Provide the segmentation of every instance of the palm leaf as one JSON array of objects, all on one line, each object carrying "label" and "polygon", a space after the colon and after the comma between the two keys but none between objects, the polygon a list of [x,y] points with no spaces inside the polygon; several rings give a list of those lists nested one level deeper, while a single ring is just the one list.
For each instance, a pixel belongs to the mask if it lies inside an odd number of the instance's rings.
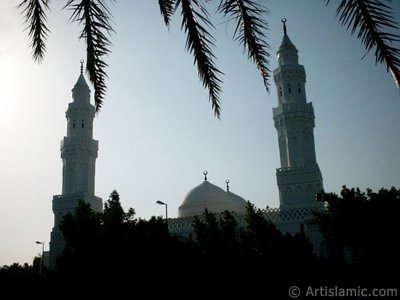
[{"label": "palm leaf", "polygon": [[163,16],[165,25],[169,28],[170,26],[171,18],[172,16],[175,12],[176,8],[176,4],[177,0],[159,0],[159,4],[161,15]]},{"label": "palm leaf", "polygon": [[261,74],[263,79],[265,88],[269,91],[269,85],[270,71],[268,67],[269,63],[269,55],[268,51],[271,47],[265,42],[266,38],[265,33],[268,29],[268,23],[263,20],[263,16],[268,12],[261,4],[251,0],[221,0],[218,7],[218,11],[231,19],[236,20],[236,27],[234,33],[234,37],[244,48],[248,54],[248,58],[252,60],[255,63]]},{"label": "palm leaf", "polygon": [[[194,57],[194,62],[197,66],[199,76],[203,84],[209,91],[209,99],[212,105],[214,115],[220,118],[220,102],[219,95],[221,91],[220,85],[221,80],[218,76],[223,74],[216,67],[213,60],[215,59],[210,47],[214,45],[213,41],[214,39],[204,26],[213,27],[208,18],[208,13],[204,6],[202,6],[200,1],[196,0],[177,0],[177,6],[181,5],[182,13],[181,11],[182,19],[181,27],[187,35],[186,44],[186,48]],[[197,11],[194,6],[198,9]]]},{"label": "palm leaf", "polygon": [[109,48],[111,44],[109,36],[113,31],[110,21],[112,14],[106,5],[104,0],[82,0],[78,1],[74,0],[68,0],[68,1],[64,8],[69,7],[72,11],[71,20],[83,25],[83,28],[80,37],[86,40],[87,48],[86,70],[89,75],[89,79],[93,84],[95,92],[95,106],[97,112],[102,107],[103,101],[106,91],[105,79],[108,77],[105,70],[108,65],[104,60],[104,56],[108,55],[110,52]]},{"label": "palm leaf", "polygon": [[[390,30],[394,31],[399,29],[397,24],[391,13],[391,8],[380,0],[342,0],[337,8],[336,12],[342,25],[346,26],[348,30],[350,29],[352,34],[358,31],[357,37],[364,45],[368,53],[371,49],[375,48],[375,53],[376,63],[385,63],[394,80],[398,87],[400,87],[400,49],[392,44],[400,42],[400,35],[389,32]],[[330,0],[326,0],[328,5]]]},{"label": "palm leaf", "polygon": [[29,37],[31,41],[30,47],[32,48],[32,56],[36,62],[41,63],[44,57],[46,50],[45,41],[48,35],[49,31],[46,25],[47,18],[45,10],[49,10],[49,0],[23,0],[17,7],[18,9],[22,9],[22,13],[24,14],[25,21],[28,25],[26,29],[29,29]]}]

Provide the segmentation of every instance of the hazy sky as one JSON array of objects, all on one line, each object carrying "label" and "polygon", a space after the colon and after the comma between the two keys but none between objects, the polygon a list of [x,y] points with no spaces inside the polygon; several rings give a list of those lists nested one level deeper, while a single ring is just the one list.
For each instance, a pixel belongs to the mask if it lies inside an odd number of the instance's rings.
[{"label": "hazy sky", "polygon": [[[176,217],[178,208],[188,191],[202,182],[204,169],[208,170],[210,182],[224,188],[226,179],[230,180],[231,191],[262,208],[279,206],[275,171],[280,165],[276,132],[272,117],[272,108],[277,105],[275,85],[271,81],[271,93],[266,92],[258,72],[231,38],[233,29],[217,19],[217,63],[224,73],[221,121],[213,116],[206,92],[199,81],[192,57],[184,50],[185,38],[180,31],[180,20],[175,18],[169,33],[164,25],[158,9],[158,1],[120,0],[113,9],[117,34],[113,36],[112,52],[108,59],[108,90],[104,105],[94,123],[94,138],[99,140],[99,155],[96,165],[96,195],[106,200],[113,189],[119,191],[123,208],[133,207],[141,218],[164,215],[164,207],[156,204],[156,199],[168,203],[168,216]],[[65,110],[72,99],[71,90],[79,75],[79,61],[85,57],[85,44],[78,40],[78,26],[68,22],[70,12],[61,10],[62,1],[53,1],[49,22],[52,32],[47,42],[47,55],[41,66],[33,63],[22,18],[14,7],[16,1],[2,0],[0,6],[0,142],[0,265],[16,262],[30,262],[41,250],[41,246],[34,244],[36,240],[45,241],[47,250],[53,223],[52,196],[61,193],[62,169],[59,147],[66,130]],[[338,193],[343,186],[378,189],[382,187],[400,186],[400,100],[399,91],[383,66],[376,67],[374,57],[369,55],[362,59],[365,52],[359,41],[338,24],[333,6],[326,8],[323,1],[271,0],[266,3],[271,12],[267,17],[270,25],[268,42],[271,46],[271,69],[277,68],[276,51],[282,38],[281,18],[287,18],[288,34],[299,51],[300,63],[305,66],[307,77],[306,89],[308,101],[313,102],[316,119],[315,135],[317,159],[323,175],[325,191]],[[400,15],[400,1],[392,1],[398,19]]]}]

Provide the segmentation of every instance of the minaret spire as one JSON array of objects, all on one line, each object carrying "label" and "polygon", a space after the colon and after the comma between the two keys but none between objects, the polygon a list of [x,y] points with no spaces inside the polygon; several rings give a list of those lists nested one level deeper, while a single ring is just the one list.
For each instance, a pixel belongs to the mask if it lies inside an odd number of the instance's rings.
[{"label": "minaret spire", "polygon": [[82,76],[83,72],[83,67],[84,61],[82,58],[80,61],[80,73]]},{"label": "minaret spire", "polygon": [[208,172],[209,171],[205,170],[203,172],[204,177],[204,181],[207,181],[208,180],[207,177]]},{"label": "minaret spire", "polygon": [[283,29],[284,35],[287,35],[287,29],[286,25],[287,19],[286,18],[282,18],[281,21],[283,24]]},{"label": "minaret spire", "polygon": [[295,46],[290,39],[287,33],[287,28],[286,24],[287,20],[286,18],[282,18],[281,21],[283,25],[283,32],[284,34],[281,43],[277,52],[278,56],[278,61],[279,65],[292,64],[298,64],[298,51]]}]

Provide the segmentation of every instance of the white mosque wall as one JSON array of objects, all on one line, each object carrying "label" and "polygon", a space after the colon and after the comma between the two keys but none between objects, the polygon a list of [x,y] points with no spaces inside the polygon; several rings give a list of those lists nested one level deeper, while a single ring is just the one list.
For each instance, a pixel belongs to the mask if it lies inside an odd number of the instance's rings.
[{"label": "white mosque wall", "polygon": [[[264,217],[274,223],[279,231],[283,234],[287,234],[294,235],[300,233],[304,233],[312,245],[314,254],[320,257],[326,257],[326,252],[324,238],[314,220],[314,213],[323,211],[322,206],[316,206],[312,207],[305,207],[288,210],[277,208],[270,208],[263,210]],[[188,217],[184,218],[168,219],[168,225],[170,233],[186,238],[196,238],[193,226],[192,227],[194,217]],[[239,227],[244,227],[246,223],[245,222],[245,214],[235,214]],[[201,219],[203,216],[197,216]]]}]

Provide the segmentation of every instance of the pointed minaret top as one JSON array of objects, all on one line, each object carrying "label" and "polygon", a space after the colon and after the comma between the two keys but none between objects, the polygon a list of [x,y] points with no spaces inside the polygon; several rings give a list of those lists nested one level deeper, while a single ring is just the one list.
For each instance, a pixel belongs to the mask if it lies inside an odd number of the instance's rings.
[{"label": "pointed minaret top", "polygon": [[278,56],[278,61],[280,65],[289,64],[297,64],[298,62],[298,54],[297,56],[298,51],[295,46],[290,39],[287,34],[287,28],[286,24],[287,20],[288,19],[284,18],[280,21],[283,23],[283,31],[284,33],[282,41],[277,52]]},{"label": "pointed minaret top", "polygon": [[88,84],[87,84],[83,74],[83,66],[84,60],[80,60],[80,75],[72,90],[74,102],[81,103],[90,103],[90,90]]},{"label": "pointed minaret top", "polygon": [[283,31],[284,35],[278,52],[282,49],[293,49],[297,51],[296,47],[294,45],[291,41],[287,34],[287,28],[286,24],[287,20],[286,18],[282,18],[281,21],[283,25]]}]

